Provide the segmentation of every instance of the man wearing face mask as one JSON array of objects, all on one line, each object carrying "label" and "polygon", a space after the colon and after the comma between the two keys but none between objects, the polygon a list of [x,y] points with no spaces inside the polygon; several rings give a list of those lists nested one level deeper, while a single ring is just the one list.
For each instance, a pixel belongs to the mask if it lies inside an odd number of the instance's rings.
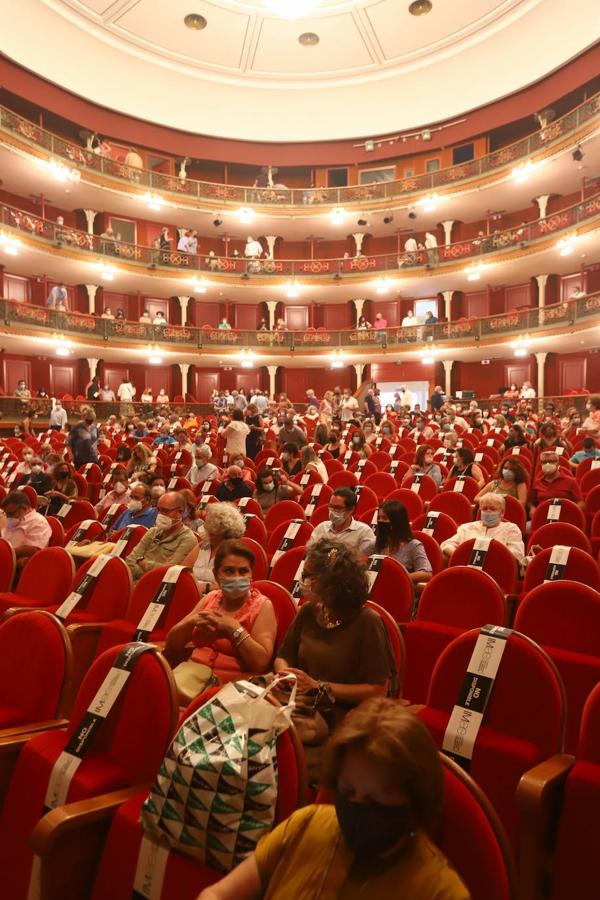
[{"label": "man wearing face mask", "polygon": [[238,466],[231,465],[227,470],[225,479],[215,491],[215,495],[219,501],[233,501],[240,498],[252,496],[252,488],[244,481],[242,469]]},{"label": "man wearing face mask", "polygon": [[546,500],[557,498],[568,499],[576,503],[583,510],[585,506],[578,481],[564,470],[559,467],[559,457],[554,450],[541,451],[540,457],[541,467],[541,474],[535,478],[529,497],[530,507],[530,516],[532,517],[538,505]]},{"label": "man wearing face mask", "polygon": [[31,556],[40,549],[47,547],[52,533],[50,526],[46,519],[36,511],[32,509],[30,500],[26,493],[17,490],[9,492],[2,502],[0,509],[0,534],[14,549],[18,564],[22,565]]},{"label": "man wearing face mask", "polygon": [[157,506],[159,500],[166,492],[166,486],[165,479],[160,475],[155,475],[150,482],[150,487],[153,506]]},{"label": "man wearing face mask", "polygon": [[323,539],[341,543],[353,551],[360,557],[367,557],[371,551],[373,540],[373,532],[369,525],[358,521],[353,518],[353,512],[357,503],[356,493],[351,488],[342,487],[335,490],[329,501],[329,515],[328,520],[317,525],[309,539],[306,547],[310,548]]},{"label": "man wearing face mask", "polygon": [[22,485],[29,484],[35,489],[38,496],[45,495],[50,488],[52,483],[52,479],[48,473],[44,472],[44,468],[41,458],[33,456],[30,466],[31,470],[29,474],[24,475],[20,483]]},{"label": "man wearing face mask", "polygon": [[97,431],[95,424],[95,412],[90,408],[82,408],[82,420],[72,428],[67,441],[73,455],[73,463],[76,470],[87,463],[98,463],[98,456],[96,447],[98,438]]},{"label": "man wearing face mask", "polygon": [[517,525],[503,519],[506,504],[504,496],[490,492],[484,495],[480,502],[480,509],[481,519],[463,524],[458,527],[456,534],[441,544],[441,549],[446,562],[458,546],[468,540],[485,537],[494,539],[505,545],[511,552],[520,566],[524,560],[524,545],[521,532]]},{"label": "man wearing face mask", "polygon": [[22,452],[22,461],[15,468],[15,473],[18,475],[29,475],[31,472],[31,464],[34,457],[33,449],[27,448]]},{"label": "man wearing face mask", "polygon": [[210,461],[212,454],[211,448],[207,445],[201,444],[194,449],[194,463],[191,467],[186,476],[187,480],[193,485],[201,484],[205,481],[214,480],[218,475],[218,468]]},{"label": "man wearing face mask", "polygon": [[117,467],[112,476],[111,488],[99,502],[94,506],[100,520],[108,508],[115,504],[128,504],[130,497],[128,478],[125,470]]},{"label": "man wearing face mask", "polygon": [[184,525],[183,518],[186,507],[185,499],[177,492],[171,491],[164,494],[158,501],[155,525],[149,529],[140,542],[126,560],[135,582],[146,572],[161,565],[175,565],[181,562],[196,545],[196,539],[192,531]]},{"label": "man wearing face mask", "polygon": [[[127,527],[140,525],[151,529],[155,524],[157,516],[157,509],[152,506],[152,497],[150,489],[147,485],[140,481],[136,481],[131,489],[128,507],[119,517],[114,524],[113,529],[114,532]],[[110,534],[106,539],[111,540],[115,539]]]}]

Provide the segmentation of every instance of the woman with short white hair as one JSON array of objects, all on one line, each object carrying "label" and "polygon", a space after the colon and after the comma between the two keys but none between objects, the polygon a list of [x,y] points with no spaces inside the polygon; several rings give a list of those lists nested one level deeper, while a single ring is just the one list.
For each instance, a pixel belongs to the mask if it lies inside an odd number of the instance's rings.
[{"label": "woman with short white hair", "polygon": [[524,557],[524,545],[521,531],[515,523],[503,519],[506,507],[505,499],[502,495],[490,492],[481,497],[480,506],[481,519],[460,525],[455,534],[441,544],[441,549],[447,561],[458,546],[466,541],[484,537],[496,540],[505,545],[515,557],[517,563],[522,564]]},{"label": "woman with short white hair", "polygon": [[216,589],[213,569],[216,552],[222,541],[241,538],[245,531],[245,523],[242,513],[234,504],[226,502],[220,502],[209,505],[204,522],[204,537],[197,547],[193,548],[183,561],[181,565],[190,567],[201,596],[211,590]]}]

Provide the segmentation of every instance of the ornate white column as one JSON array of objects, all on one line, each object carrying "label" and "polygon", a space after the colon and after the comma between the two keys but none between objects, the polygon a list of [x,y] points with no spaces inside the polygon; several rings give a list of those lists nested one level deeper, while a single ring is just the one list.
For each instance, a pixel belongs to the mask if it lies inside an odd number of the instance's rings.
[{"label": "ornate white column", "polygon": [[190,298],[189,296],[178,296],[178,300],[180,305],[181,311],[181,319],[182,325],[187,325],[187,311]]},{"label": "ornate white column", "polygon": [[443,296],[444,300],[445,308],[445,316],[448,321],[452,320],[451,319],[451,303],[454,291],[450,290],[446,290],[441,292]]},{"label": "ornate white column", "polygon": [[181,374],[182,384],[182,390],[181,392],[184,398],[184,400],[188,392],[188,375],[190,367],[190,364],[184,363],[178,363]]},{"label": "ornate white column", "polygon": [[536,352],[535,355],[537,363],[537,398],[543,398],[545,391],[545,363],[548,353],[546,352]]},{"label": "ornate white column", "polygon": [[451,388],[451,377],[452,369],[454,362],[453,360],[442,360],[443,364],[445,373],[445,386],[444,388],[446,396],[449,397],[452,395]]},{"label": "ornate white column", "polygon": [[534,200],[538,206],[539,214],[540,219],[546,218],[547,209],[547,205],[551,195],[545,194],[535,197]]},{"label": "ornate white column", "polygon": [[95,299],[97,291],[99,286],[91,284],[84,284],[88,295],[88,310],[89,314],[94,314],[96,310],[95,307]]},{"label": "ornate white column", "polygon": [[356,251],[354,256],[358,256],[361,254],[362,246],[364,240],[365,234],[364,232],[360,232],[356,233],[353,233],[352,236],[355,242]]},{"label": "ornate white column", "polygon": [[275,242],[281,237],[278,235],[265,235],[264,237],[267,243],[268,253],[268,259],[273,260],[274,256]]},{"label": "ornate white column", "polygon": [[87,358],[87,360],[90,372],[90,380],[93,379],[96,374],[99,359],[95,358]]},{"label": "ornate white column", "polygon": [[546,294],[546,290],[547,280],[549,276],[548,274],[543,274],[535,276],[536,281],[538,285],[538,306],[541,308],[545,306]]},{"label": "ornate white column", "polygon": [[273,330],[275,326],[275,316],[277,304],[278,301],[266,301],[267,306],[268,310],[269,320],[269,329]]},{"label": "ornate white column", "polygon": [[353,298],[352,301],[355,307],[356,313],[356,323],[358,326],[358,322],[363,312],[364,303],[366,302],[364,298]]},{"label": "ornate white column", "polygon": [[455,220],[447,220],[440,223],[444,229],[445,243],[446,246],[452,242],[451,239],[452,228]]},{"label": "ornate white column", "polygon": [[354,368],[356,373],[357,385],[357,390],[361,386],[363,378],[363,372],[366,364],[362,363],[355,363]]},{"label": "ornate white column", "polygon": [[86,218],[88,234],[93,234],[94,230],[94,225],[95,219],[98,214],[98,211],[91,209],[83,209]]},{"label": "ornate white column", "polygon": [[278,368],[279,367],[275,365],[271,365],[267,367],[269,378],[269,394],[271,399],[275,399],[276,376]]}]

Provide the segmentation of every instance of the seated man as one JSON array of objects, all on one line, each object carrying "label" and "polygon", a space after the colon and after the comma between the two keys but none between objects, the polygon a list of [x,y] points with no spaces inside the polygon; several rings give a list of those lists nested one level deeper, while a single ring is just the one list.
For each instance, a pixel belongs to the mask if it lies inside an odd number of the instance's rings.
[{"label": "seated man", "polygon": [[248,483],[244,481],[242,469],[238,466],[231,465],[226,472],[226,478],[215,491],[215,495],[219,501],[232,501],[246,497],[251,497],[253,492],[251,487]]},{"label": "seated man", "polygon": [[212,456],[212,452],[210,446],[203,444],[195,446],[194,453],[195,461],[187,473],[186,478],[192,485],[196,485],[208,480],[214,480],[218,475],[219,471],[217,466],[210,462]]},{"label": "seated man", "polygon": [[135,581],[139,580],[145,572],[162,565],[175,565],[181,562],[196,545],[196,539],[193,533],[183,522],[183,517],[186,507],[185,499],[177,492],[167,492],[158,499],[156,522],[147,532],[126,560]]},{"label": "seated man", "polygon": [[442,553],[447,561],[458,546],[466,541],[484,537],[494,539],[505,545],[511,552],[520,566],[524,560],[524,545],[521,532],[516,524],[503,519],[506,505],[504,496],[490,492],[483,496],[480,503],[481,519],[460,525],[454,535],[441,544]]},{"label": "seated man", "polygon": [[562,470],[559,465],[559,458],[554,448],[541,451],[540,458],[542,474],[535,479],[529,496],[530,508],[530,516],[532,517],[538,505],[547,500],[555,498],[568,499],[576,503],[582,509],[586,508],[581,492],[579,484],[575,478]]},{"label": "seated man", "polygon": [[374,535],[371,526],[353,519],[353,513],[358,501],[355,492],[349,487],[342,487],[335,490],[329,500],[329,521],[323,522],[316,526],[307,543],[307,548],[313,547],[321,540],[325,539],[342,543],[359,556],[365,557],[373,553],[374,541]]},{"label": "seated man", "polygon": [[582,444],[582,449],[576,452],[570,457],[569,462],[572,467],[576,468],[578,464],[588,458],[595,459],[600,458],[600,450],[596,444],[596,440],[592,437],[586,437]]},{"label": "seated man", "polygon": [[44,517],[32,508],[28,495],[24,492],[16,490],[8,493],[0,505],[0,534],[14,549],[18,565],[23,565],[27,559],[40,549],[47,547],[52,533],[50,525]]},{"label": "seated man", "polygon": [[[157,513],[157,509],[152,506],[152,494],[149,486],[145,483],[141,481],[136,481],[132,486],[130,492],[130,497],[127,510],[122,513],[114,524],[113,531],[117,531],[130,526],[140,525],[151,529],[155,524]],[[112,540],[111,535],[107,539]]]},{"label": "seated man", "polygon": [[30,473],[24,476],[20,481],[20,485],[28,484],[35,489],[38,496],[45,495],[52,485],[52,478],[44,469],[43,463],[40,457],[34,456],[30,465],[31,469]]}]

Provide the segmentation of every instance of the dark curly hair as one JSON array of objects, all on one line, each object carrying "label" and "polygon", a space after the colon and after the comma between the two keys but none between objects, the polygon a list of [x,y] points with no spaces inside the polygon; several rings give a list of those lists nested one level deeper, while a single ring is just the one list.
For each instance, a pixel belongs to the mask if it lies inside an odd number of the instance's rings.
[{"label": "dark curly hair", "polygon": [[362,608],[368,598],[369,588],[365,565],[360,561],[355,553],[344,545],[325,538],[309,549],[306,559],[311,569],[315,592],[327,608],[336,616],[349,617]]}]

